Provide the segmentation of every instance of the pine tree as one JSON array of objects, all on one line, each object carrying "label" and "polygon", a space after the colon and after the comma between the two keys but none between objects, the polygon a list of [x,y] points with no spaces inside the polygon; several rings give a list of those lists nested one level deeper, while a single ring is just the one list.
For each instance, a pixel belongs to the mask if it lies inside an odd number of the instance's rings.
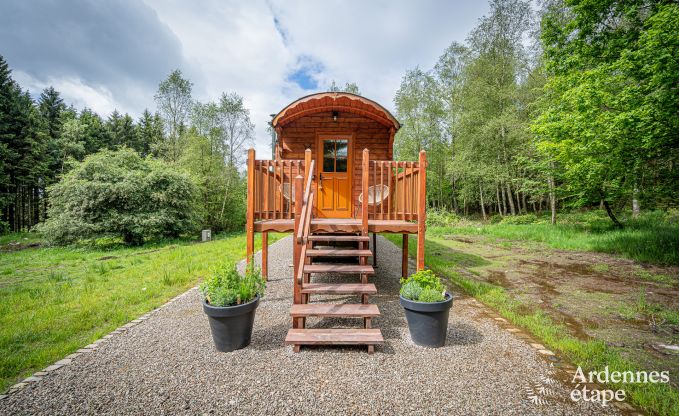
[{"label": "pine tree", "polygon": [[162,120],[158,114],[152,115],[150,111],[145,109],[137,124],[136,133],[137,137],[135,149],[144,157],[152,153],[163,142],[163,127]]}]

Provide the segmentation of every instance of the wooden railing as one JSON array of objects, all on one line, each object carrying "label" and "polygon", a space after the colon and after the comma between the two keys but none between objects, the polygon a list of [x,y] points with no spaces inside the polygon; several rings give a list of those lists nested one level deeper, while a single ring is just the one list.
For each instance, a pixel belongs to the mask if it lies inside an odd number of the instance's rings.
[{"label": "wooden railing", "polygon": [[[426,161],[423,154],[419,162],[369,160],[367,170],[362,173],[368,176],[368,190],[362,190],[362,201],[366,201],[365,195],[368,195],[368,219],[373,220],[395,220],[418,221],[420,215],[419,202],[426,191],[425,186],[421,180],[421,174],[426,168]],[[365,154],[369,157],[369,153]]]},{"label": "wooden railing", "polygon": [[[421,151],[417,162],[390,161],[370,160],[370,151],[364,148],[362,158],[361,204],[362,234],[367,236],[369,227],[369,220],[390,220],[417,221],[418,246],[417,257],[417,269],[421,271],[424,267],[424,244],[426,213],[426,152]],[[407,236],[404,235],[403,245],[404,253],[407,253]],[[407,275],[407,269],[402,275]]]},{"label": "wooden railing", "polygon": [[[308,239],[314,208],[313,173],[315,166],[315,161],[311,161],[308,167],[306,180],[299,174],[295,179],[295,207],[296,207],[293,239],[294,237],[293,260],[294,267],[293,276],[293,302],[297,304],[305,302],[301,291],[304,280],[304,265],[306,261],[306,251],[309,243]],[[303,318],[293,319],[293,328],[304,327]],[[310,160],[310,150],[307,150],[305,160]]]},{"label": "wooden railing", "polygon": [[254,215],[257,220],[293,219],[295,210],[294,203],[295,197],[293,179],[299,175],[304,175],[305,169],[303,160],[253,160],[252,169],[254,173],[253,177]]}]

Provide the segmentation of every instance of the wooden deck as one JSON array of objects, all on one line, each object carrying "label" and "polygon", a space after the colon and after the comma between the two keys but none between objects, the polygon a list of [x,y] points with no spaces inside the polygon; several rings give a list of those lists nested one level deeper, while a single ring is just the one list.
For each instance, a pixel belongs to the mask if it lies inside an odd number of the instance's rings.
[{"label": "wooden deck", "polygon": [[[360,219],[316,218],[318,219],[312,219],[310,229],[311,233],[344,233],[361,232],[361,228],[362,224]],[[416,234],[418,231],[418,223],[400,220],[368,220],[368,232],[374,233]],[[254,222],[254,232],[294,232],[294,219],[277,219],[275,220],[263,220]]]}]

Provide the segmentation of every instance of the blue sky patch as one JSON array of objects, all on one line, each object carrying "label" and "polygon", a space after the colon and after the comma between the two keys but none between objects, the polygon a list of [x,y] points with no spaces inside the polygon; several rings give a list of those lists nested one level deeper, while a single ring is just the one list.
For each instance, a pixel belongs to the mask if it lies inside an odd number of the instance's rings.
[{"label": "blue sky patch", "polygon": [[293,72],[288,75],[287,81],[295,83],[305,90],[314,90],[318,88],[318,83],[316,75],[323,71],[323,65],[312,57],[306,56],[302,56],[298,58],[297,64]]}]

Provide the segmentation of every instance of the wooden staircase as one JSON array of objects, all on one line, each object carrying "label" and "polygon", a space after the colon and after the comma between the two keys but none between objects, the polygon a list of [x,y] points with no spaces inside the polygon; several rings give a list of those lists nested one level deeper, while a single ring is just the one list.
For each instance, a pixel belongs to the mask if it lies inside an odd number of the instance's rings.
[{"label": "wooden staircase", "polygon": [[[374,345],[384,343],[381,331],[372,327],[372,319],[380,315],[378,306],[368,303],[369,296],[378,293],[374,283],[368,283],[368,276],[374,274],[374,270],[367,260],[373,253],[368,247],[369,236],[345,234],[341,235],[324,234],[322,235],[308,235],[306,239],[308,246],[303,250],[300,265],[299,295],[299,302],[292,305],[290,312],[293,322],[293,328],[289,330],[285,340],[286,344],[293,345],[294,352],[299,352],[302,345],[367,345],[369,353],[374,353]],[[351,328],[333,328],[317,329],[305,328],[308,317],[330,317],[357,318],[362,320],[362,326]],[[360,282],[332,283],[311,283],[312,275],[324,273],[360,276]],[[310,303],[311,295],[356,295],[361,303]],[[359,248],[341,248],[334,245],[339,242],[353,242],[358,244]],[[314,263],[314,261],[343,259],[345,262]],[[315,248],[319,244],[323,244],[323,248]],[[358,264],[350,263],[357,260]]]}]

